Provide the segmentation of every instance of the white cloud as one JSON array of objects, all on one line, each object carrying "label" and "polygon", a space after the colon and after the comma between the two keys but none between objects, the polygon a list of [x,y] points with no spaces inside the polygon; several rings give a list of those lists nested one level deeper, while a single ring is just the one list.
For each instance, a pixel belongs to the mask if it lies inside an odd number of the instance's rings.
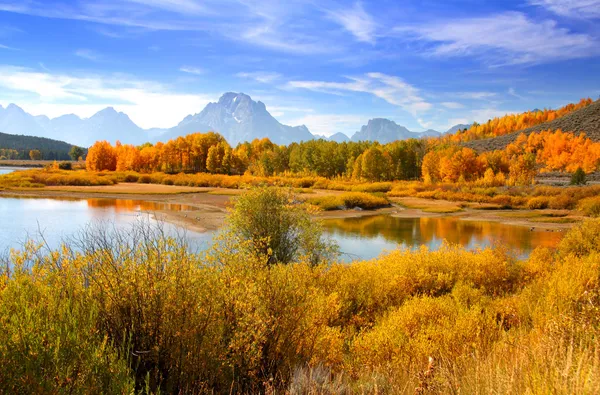
[{"label": "white cloud", "polygon": [[348,77],[349,81],[345,82],[305,81],[292,81],[288,82],[287,87],[294,88],[300,88],[333,94],[342,94],[345,92],[359,92],[372,94],[380,98],[393,105],[397,106],[414,115],[417,113],[429,110],[432,105],[420,97],[418,89],[407,83],[398,77],[388,75],[381,73],[372,72],[360,77]]},{"label": "white cloud", "polygon": [[[268,106],[268,110],[271,115],[275,117],[283,117],[290,113],[314,113],[315,111],[310,108],[295,107],[285,106]],[[282,100],[277,100],[280,101]]]},{"label": "white cloud", "polygon": [[541,21],[534,21],[527,18],[523,13],[515,12],[507,12],[502,14],[475,18],[455,19],[448,21],[443,21],[422,26],[395,28],[396,32],[403,34],[413,34],[417,39],[430,42],[432,47],[429,53],[438,56],[464,56],[477,55],[484,56],[496,65],[509,64],[534,64],[561,60],[591,57],[600,54],[600,44],[588,34],[574,33],[565,28],[559,27],[557,23],[551,20]]},{"label": "white cloud", "polygon": [[515,97],[519,99],[524,99],[524,97],[518,94],[514,88],[512,87],[511,86],[508,90],[508,94],[511,96]]},{"label": "white cloud", "polygon": [[587,19],[591,19],[600,18],[600,0],[530,0],[529,3],[533,5],[545,7],[546,8],[558,15],[576,18]]},{"label": "white cloud", "polygon": [[179,70],[179,71],[190,74],[199,75],[204,73],[205,71],[202,69],[197,67],[189,66],[182,66]]},{"label": "white cloud", "polygon": [[[265,47],[273,50],[295,54],[315,54],[339,51],[340,45],[334,47],[326,40],[310,17],[314,13],[315,5],[309,0],[282,2],[267,0],[230,0],[226,1],[214,0],[128,0],[124,2],[109,0],[80,0],[76,2],[60,1],[53,3],[33,1],[5,0],[0,3],[0,11],[5,11],[50,18],[79,20],[101,24],[148,30],[206,32],[226,38],[233,41],[241,41],[251,45]],[[296,23],[301,17],[305,23]]]},{"label": "white cloud", "polygon": [[478,92],[460,92],[454,93],[451,95],[461,98],[475,100],[479,100],[488,99],[496,96],[496,93],[492,92],[489,92],[482,91]]},{"label": "white cloud", "polygon": [[102,59],[102,56],[96,52],[92,50],[88,49],[78,49],[75,53],[75,55],[81,58],[92,61],[98,61]]},{"label": "white cloud", "polygon": [[236,77],[250,79],[254,80],[258,82],[267,84],[272,83],[278,80],[282,77],[281,74],[274,72],[241,72],[236,74]]},{"label": "white cloud", "polygon": [[365,123],[366,117],[362,116],[347,114],[308,114],[302,117],[286,120],[285,123],[291,125],[306,125],[311,132],[311,133],[321,135],[330,136],[338,132],[341,132],[347,135],[352,135],[356,131]]},{"label": "white cloud", "polygon": [[449,109],[460,109],[466,107],[462,104],[457,102],[442,102],[441,105]]},{"label": "white cloud", "polygon": [[99,76],[76,76],[61,74],[54,74],[9,66],[0,66],[0,73],[3,77],[0,81],[0,101],[4,102],[13,101],[14,96],[19,96],[18,104],[28,111],[36,115],[45,114],[53,117],[70,113],[85,117],[98,110],[109,105],[129,115],[134,122],[143,128],[160,127],[173,127],[187,115],[199,112],[214,96],[180,93],[171,91],[167,86],[151,81],[145,81],[121,75]]},{"label": "white cloud", "polygon": [[332,19],[342,26],[355,37],[358,41],[373,44],[376,42],[375,34],[376,30],[376,24],[373,19],[364,9],[361,2],[356,2],[353,8],[334,11],[330,12],[329,14]]}]

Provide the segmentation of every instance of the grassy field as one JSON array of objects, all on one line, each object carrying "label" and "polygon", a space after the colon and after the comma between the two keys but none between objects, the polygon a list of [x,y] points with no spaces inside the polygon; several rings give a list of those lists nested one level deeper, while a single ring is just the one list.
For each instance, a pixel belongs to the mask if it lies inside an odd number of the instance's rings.
[{"label": "grassy field", "polygon": [[[0,160],[0,167],[4,166],[5,167],[22,167],[41,168],[52,165],[55,161],[47,160]],[[69,162],[74,165],[82,163],[76,161],[60,161],[63,162]]]}]

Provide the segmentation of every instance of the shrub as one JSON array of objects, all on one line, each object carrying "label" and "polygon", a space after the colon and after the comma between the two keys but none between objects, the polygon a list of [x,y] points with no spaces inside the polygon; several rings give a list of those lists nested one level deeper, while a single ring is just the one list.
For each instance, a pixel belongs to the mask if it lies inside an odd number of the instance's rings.
[{"label": "shrub", "polygon": [[350,192],[337,195],[332,195],[316,197],[313,197],[307,200],[307,202],[320,208],[327,211],[331,210],[359,208],[369,210],[387,206],[389,205],[389,201],[383,196],[376,196],[372,194],[360,192]]},{"label": "shrub", "polygon": [[371,193],[380,192],[389,192],[392,188],[392,182],[376,182],[374,183],[362,184],[352,187],[352,192],[367,192]]},{"label": "shrub", "polygon": [[588,255],[594,252],[600,252],[600,220],[596,219],[594,220],[588,220],[570,230],[563,238],[560,243],[558,248],[560,253],[565,255],[572,254],[576,256],[583,256]]},{"label": "shrub", "polygon": [[297,197],[286,190],[273,187],[262,187],[253,189],[239,196],[229,217],[225,232],[241,247],[248,243],[250,249],[268,258],[268,264],[283,263],[306,260],[316,264],[325,258],[329,258],[335,254],[336,246],[323,238],[323,232],[319,223],[312,220],[306,206],[297,203]]},{"label": "shrub", "polygon": [[551,197],[549,200],[548,207],[551,209],[555,209],[559,210],[564,209],[573,209],[575,205],[575,204],[572,198],[566,195],[559,195],[557,196]]},{"label": "shrub", "polygon": [[587,184],[585,171],[580,167],[577,168],[577,169],[572,175],[570,182],[571,185],[583,185]]},{"label": "shrub", "polygon": [[70,162],[60,162],[58,165],[58,169],[63,170],[72,170],[72,163]]},{"label": "shrub", "polygon": [[586,198],[581,200],[578,205],[578,209],[583,212],[586,216],[595,217],[600,216],[600,197],[598,196],[596,197],[592,197]]},{"label": "shrub", "polygon": [[527,202],[527,208],[534,210],[537,209],[544,209],[548,208],[549,202],[549,198],[541,196],[537,197],[530,198]]}]

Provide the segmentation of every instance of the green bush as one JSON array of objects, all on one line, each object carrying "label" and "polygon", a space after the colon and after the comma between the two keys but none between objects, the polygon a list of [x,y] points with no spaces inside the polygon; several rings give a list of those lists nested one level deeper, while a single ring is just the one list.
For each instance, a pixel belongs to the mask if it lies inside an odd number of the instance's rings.
[{"label": "green bush", "polygon": [[72,170],[72,163],[70,162],[61,162],[58,164],[58,168],[61,170]]},{"label": "green bush", "polygon": [[587,184],[585,171],[580,167],[572,174],[572,176],[570,182],[571,185],[583,185]]}]

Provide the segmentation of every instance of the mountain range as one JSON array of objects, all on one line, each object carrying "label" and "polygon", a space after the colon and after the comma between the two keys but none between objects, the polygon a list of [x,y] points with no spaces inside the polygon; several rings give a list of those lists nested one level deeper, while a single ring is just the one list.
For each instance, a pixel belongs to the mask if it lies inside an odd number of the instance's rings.
[{"label": "mountain range", "polygon": [[[123,143],[141,144],[147,141],[164,141],[195,132],[215,131],[223,135],[230,144],[235,146],[240,142],[266,137],[277,144],[286,144],[320,138],[338,142],[368,140],[386,143],[397,140],[435,136],[442,134],[431,129],[420,133],[412,132],[390,120],[382,118],[372,119],[350,138],[341,132],[328,137],[313,135],[306,126],[290,126],[282,124],[269,113],[264,103],[252,100],[250,96],[240,93],[228,92],[221,96],[218,102],[209,104],[199,113],[185,117],[178,125],[168,129],[142,129],[125,114],[110,107],[102,110],[88,118],[81,118],[73,114],[65,115],[52,119],[44,115],[36,116],[29,114],[15,104],[11,104],[4,108],[0,105],[0,132],[4,133],[34,136],[61,140],[84,147],[88,147],[98,140],[107,140],[111,142],[119,140]],[[469,125],[455,125],[450,131],[462,128]]]}]

